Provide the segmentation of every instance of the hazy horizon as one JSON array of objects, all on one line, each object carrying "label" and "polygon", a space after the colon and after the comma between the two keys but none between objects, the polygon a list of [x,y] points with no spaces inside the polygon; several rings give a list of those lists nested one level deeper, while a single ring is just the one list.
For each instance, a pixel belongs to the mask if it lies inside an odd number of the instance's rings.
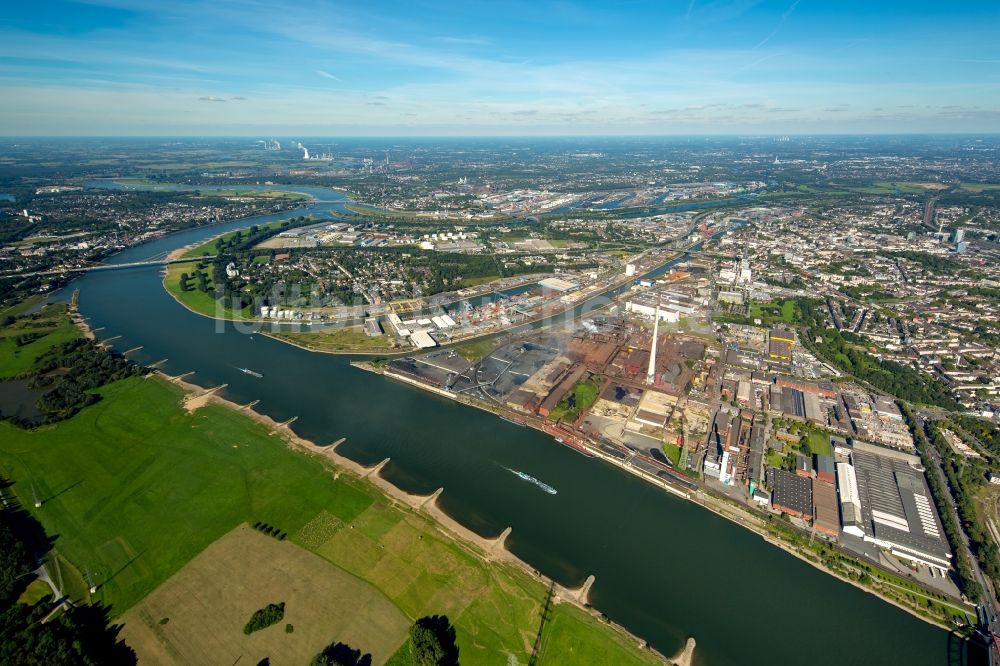
[{"label": "hazy horizon", "polygon": [[0,23],[0,133],[9,136],[239,136],[243,135],[382,136],[640,136],[994,133],[1000,129],[1000,4],[988,2],[940,3],[918,1],[885,7],[852,0],[682,0],[610,6],[597,2],[513,2],[496,5],[429,3],[290,2],[286,0],[151,3],[134,0],[9,4]]}]

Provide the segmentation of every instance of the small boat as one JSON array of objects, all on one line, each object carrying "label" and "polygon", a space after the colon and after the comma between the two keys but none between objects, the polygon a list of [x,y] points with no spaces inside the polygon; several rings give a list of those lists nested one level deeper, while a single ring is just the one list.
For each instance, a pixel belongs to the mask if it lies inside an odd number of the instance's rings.
[{"label": "small boat", "polygon": [[531,483],[547,493],[553,495],[557,494],[557,490],[547,484],[524,472],[507,468],[506,469],[523,480]]},{"label": "small boat", "polygon": [[518,426],[524,427],[525,423],[513,419],[503,415],[500,415],[500,418],[503,420]]},{"label": "small boat", "polygon": [[244,367],[238,369],[245,374],[258,378],[262,378],[263,376],[262,374],[249,369]]}]

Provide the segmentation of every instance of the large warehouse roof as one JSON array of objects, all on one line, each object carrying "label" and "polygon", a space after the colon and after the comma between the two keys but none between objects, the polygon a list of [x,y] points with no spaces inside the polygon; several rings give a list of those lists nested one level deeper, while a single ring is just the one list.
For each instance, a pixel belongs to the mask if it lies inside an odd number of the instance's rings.
[{"label": "large warehouse roof", "polygon": [[856,471],[865,531],[878,543],[886,544],[895,551],[946,563],[951,555],[922,472],[897,459],[855,450],[852,455]]},{"label": "large warehouse roof", "polygon": [[771,468],[768,472],[768,480],[772,489],[772,505],[778,508],[790,510],[809,518],[813,516],[813,501],[811,480],[780,469]]}]

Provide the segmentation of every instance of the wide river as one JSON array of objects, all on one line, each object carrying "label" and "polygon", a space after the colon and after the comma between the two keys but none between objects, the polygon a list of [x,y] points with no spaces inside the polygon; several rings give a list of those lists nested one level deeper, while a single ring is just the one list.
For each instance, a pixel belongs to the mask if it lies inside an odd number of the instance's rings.
[{"label": "wide river", "polygon": [[[190,380],[207,387],[227,383],[226,396],[239,404],[259,400],[256,409],[281,422],[296,416],[295,431],[323,445],[347,437],[341,452],[367,465],[392,457],[382,474],[406,491],[427,494],[443,486],[442,506],[450,515],[485,536],[495,536],[509,525],[514,529],[507,543],[514,554],[565,586],[578,586],[590,573],[597,577],[589,598],[594,606],[670,656],[689,635],[697,638],[697,663],[718,666],[806,664],[946,664],[955,645],[944,632],[802,562],[725,519],[656,488],[608,464],[582,456],[541,433],[504,422],[494,416],[350,366],[348,357],[312,353],[188,312],[162,289],[159,267],[90,273],[68,287],[80,290],[80,309],[102,338],[121,336],[113,345],[120,350],[143,347],[131,357],[145,364],[168,358],[164,371],[174,374],[195,371]],[[118,264],[145,259],[228,230],[311,212],[325,214],[341,212],[344,196],[331,190],[295,187],[320,200],[295,211],[186,231],[122,252],[110,261]],[[504,467],[522,470],[559,490],[552,496],[510,474]],[[244,365],[264,375],[260,380],[237,370]]]}]

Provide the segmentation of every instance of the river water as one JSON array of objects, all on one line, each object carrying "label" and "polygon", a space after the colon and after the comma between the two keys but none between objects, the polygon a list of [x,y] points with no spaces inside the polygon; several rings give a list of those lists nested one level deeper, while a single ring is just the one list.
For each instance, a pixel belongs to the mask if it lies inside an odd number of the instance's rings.
[{"label": "river water", "polygon": [[[429,493],[443,486],[442,506],[450,515],[487,537],[513,527],[507,546],[518,556],[563,585],[578,586],[590,573],[597,577],[589,598],[594,606],[669,656],[691,635],[698,640],[696,663],[714,666],[762,664],[950,664],[948,633],[922,622],[872,596],[819,571],[710,512],[675,497],[605,463],[582,456],[541,433],[504,422],[494,416],[350,366],[350,358],[312,353],[188,312],[163,291],[159,268],[146,267],[90,273],[68,287],[80,290],[80,309],[101,337],[122,336],[113,345],[121,350],[144,346],[131,357],[142,364],[168,359],[163,369],[170,374],[196,372],[189,380],[207,387],[228,382],[225,396],[238,403],[260,400],[255,408],[281,422],[296,416],[295,432],[324,445],[346,436],[341,452],[365,464],[393,458],[382,474],[408,492]],[[342,212],[343,194],[318,188],[286,187],[324,201],[290,212],[182,232],[118,254],[112,263],[136,262],[232,229],[308,213],[326,215]],[[514,476],[505,467],[523,471],[559,490],[554,496]],[[261,380],[238,371],[246,366],[263,375]]]}]

